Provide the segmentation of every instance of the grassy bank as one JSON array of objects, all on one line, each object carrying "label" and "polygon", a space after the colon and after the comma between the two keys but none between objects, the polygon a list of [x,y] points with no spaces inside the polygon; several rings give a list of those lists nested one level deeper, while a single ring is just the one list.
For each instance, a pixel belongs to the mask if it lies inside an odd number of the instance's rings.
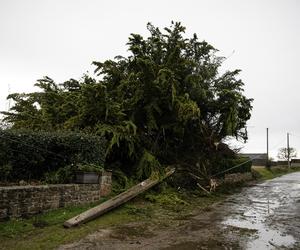
[{"label": "grassy bank", "polygon": [[275,166],[270,168],[262,167],[252,167],[252,170],[255,176],[260,180],[266,180],[275,178],[286,174],[295,172],[300,171],[300,167],[296,167],[288,168],[288,166]]}]

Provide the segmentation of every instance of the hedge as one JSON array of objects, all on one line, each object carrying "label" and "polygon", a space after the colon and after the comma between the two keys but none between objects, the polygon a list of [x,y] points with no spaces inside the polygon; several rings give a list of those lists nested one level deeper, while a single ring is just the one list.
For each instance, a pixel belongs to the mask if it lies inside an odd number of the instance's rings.
[{"label": "hedge", "polygon": [[21,180],[43,180],[49,174],[75,164],[92,164],[100,166],[104,166],[106,141],[105,139],[98,136],[74,132],[37,132],[22,130],[0,130],[0,180],[14,181]]},{"label": "hedge", "polygon": [[216,168],[213,169],[212,174],[217,176],[220,177],[224,176],[225,174],[240,173],[251,172],[252,162],[249,157],[239,157],[235,159],[222,159]]}]

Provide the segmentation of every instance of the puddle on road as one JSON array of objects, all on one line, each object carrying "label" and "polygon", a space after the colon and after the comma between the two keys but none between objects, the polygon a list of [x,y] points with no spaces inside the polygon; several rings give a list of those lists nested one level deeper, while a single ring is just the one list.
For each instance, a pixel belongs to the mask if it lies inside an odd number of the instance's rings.
[{"label": "puddle on road", "polygon": [[242,194],[234,197],[225,204],[226,210],[230,211],[224,219],[222,223],[224,228],[234,227],[241,230],[253,230],[253,232],[247,243],[246,249],[281,249],[284,247],[292,247],[296,242],[295,238],[291,235],[287,234],[284,225],[281,221],[288,220],[286,221],[292,220],[297,216],[292,209],[295,207],[299,198],[299,192],[300,188],[299,179],[300,175],[298,174],[295,182],[291,182],[285,177],[280,177],[277,181],[275,180],[259,185],[247,190]]},{"label": "puddle on road", "polygon": [[274,247],[279,247],[286,246],[284,247],[292,246],[295,242],[294,238],[293,237],[289,235],[285,235],[278,230],[275,230],[265,227],[264,223],[259,221],[255,222],[251,222],[247,220],[232,219],[228,219],[222,223],[226,225],[240,228],[244,229],[248,229],[257,230],[257,231],[254,236],[254,239],[251,240],[246,247],[246,248],[250,250],[255,249],[271,249]]}]

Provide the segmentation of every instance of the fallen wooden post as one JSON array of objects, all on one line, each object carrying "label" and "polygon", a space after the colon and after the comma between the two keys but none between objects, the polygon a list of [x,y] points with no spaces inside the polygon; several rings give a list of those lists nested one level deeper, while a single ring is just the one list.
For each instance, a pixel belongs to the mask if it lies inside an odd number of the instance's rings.
[{"label": "fallen wooden post", "polygon": [[105,202],[80,214],[66,221],[63,225],[68,228],[84,223],[85,223],[96,218],[105,213],[117,207],[135,197],[141,193],[149,189],[161,181],[175,172],[175,169],[169,169],[162,178],[158,178],[158,177],[154,179],[150,177],[144,181],[136,185],[124,192]]}]

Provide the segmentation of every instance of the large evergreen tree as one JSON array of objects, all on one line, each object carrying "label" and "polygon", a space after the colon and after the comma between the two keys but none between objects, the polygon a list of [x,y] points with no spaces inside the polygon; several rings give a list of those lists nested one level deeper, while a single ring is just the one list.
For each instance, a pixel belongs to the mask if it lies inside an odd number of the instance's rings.
[{"label": "large evergreen tree", "polygon": [[195,166],[198,161],[202,162],[206,168],[213,169],[217,152],[216,144],[229,136],[233,136],[239,139],[247,140],[246,123],[250,118],[251,104],[252,100],[245,97],[243,93],[243,82],[237,78],[239,70],[229,71],[221,76],[218,71],[223,59],[215,55],[216,49],[204,41],[199,41],[196,35],[189,39],[184,37],[185,28],[179,23],[172,23],[171,27],[166,28],[162,31],[149,23],[147,27],[151,35],[146,39],[137,34],[131,34],[127,44],[130,55],[126,57],[117,56],[114,60],[108,60],[104,62],[93,62],[97,76],[93,78],[86,75],[78,81],[73,79],[57,85],[49,76],[37,81],[36,85],[42,91],[26,94],[13,94],[8,97],[14,99],[14,105],[9,112],[3,112],[6,116],[5,120],[11,123],[14,128],[27,128],[37,130],[84,130],[93,133],[105,135],[109,140],[107,148],[107,162],[111,163],[117,161],[121,161],[124,170],[142,177],[149,175],[153,169],[161,169],[161,165],[182,162],[189,162]]}]

